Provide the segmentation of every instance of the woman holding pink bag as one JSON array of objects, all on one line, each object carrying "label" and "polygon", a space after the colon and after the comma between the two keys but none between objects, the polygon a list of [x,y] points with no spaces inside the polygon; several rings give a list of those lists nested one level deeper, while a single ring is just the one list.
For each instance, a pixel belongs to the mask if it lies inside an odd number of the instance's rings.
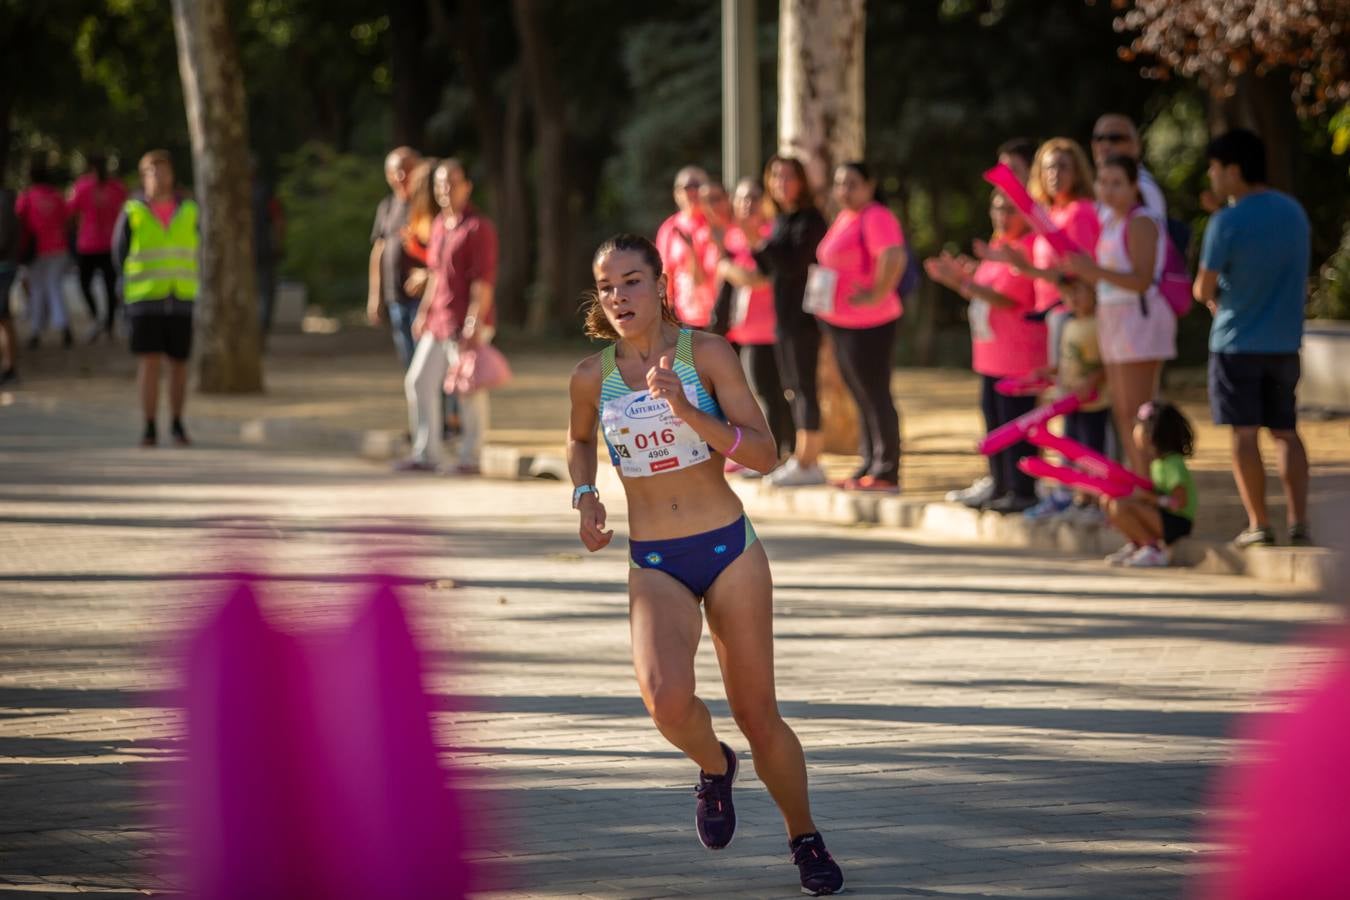
[{"label": "woman holding pink bag", "polygon": [[[462,357],[489,347],[495,328],[494,292],[498,246],[495,226],[470,203],[473,184],[463,163],[453,158],[442,161],[433,172],[434,193],[440,210],[432,225],[427,262],[427,281],[411,332],[418,343],[404,380],[413,442],[411,455],[394,467],[401,471],[438,471],[442,455],[442,387],[449,372],[461,373]],[[453,473],[478,474],[481,449],[489,418],[488,390],[479,389],[461,396],[461,441]]]}]

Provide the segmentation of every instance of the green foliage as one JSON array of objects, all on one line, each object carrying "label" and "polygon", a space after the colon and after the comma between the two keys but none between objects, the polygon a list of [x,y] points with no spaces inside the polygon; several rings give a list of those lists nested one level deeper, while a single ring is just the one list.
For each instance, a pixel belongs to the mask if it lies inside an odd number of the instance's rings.
[{"label": "green foliage", "polygon": [[1310,313],[1314,318],[1350,320],[1350,224],[1347,224],[1338,248],[1320,270],[1310,306]]},{"label": "green foliage", "polygon": [[281,271],[305,284],[310,300],[330,311],[362,306],[366,298],[369,251],[368,237],[377,204],[387,192],[380,159],[339,153],[323,143],[308,143],[286,158],[278,193],[287,217],[286,252]]}]

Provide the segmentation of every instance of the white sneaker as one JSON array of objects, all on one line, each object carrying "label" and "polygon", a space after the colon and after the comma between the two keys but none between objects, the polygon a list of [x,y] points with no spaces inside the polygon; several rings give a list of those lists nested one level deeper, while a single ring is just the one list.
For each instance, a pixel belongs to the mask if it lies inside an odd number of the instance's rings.
[{"label": "white sneaker", "polygon": [[948,502],[959,503],[971,502],[978,505],[991,500],[994,487],[993,479],[989,476],[985,476],[978,479],[966,488],[947,492],[944,499]]},{"label": "white sneaker", "polygon": [[1165,567],[1170,564],[1170,554],[1166,549],[1156,545],[1147,545],[1139,548],[1136,552],[1123,562],[1124,566],[1134,568],[1146,568]]},{"label": "white sneaker", "polygon": [[1140,548],[1132,542],[1127,542],[1126,544],[1114,552],[1104,557],[1104,561],[1113,566],[1119,566],[1124,565],[1125,561],[1134,555]]},{"label": "white sneaker", "polygon": [[777,487],[791,487],[821,485],[826,483],[825,474],[819,465],[803,467],[795,457],[790,459],[778,470],[769,477],[770,482]]}]

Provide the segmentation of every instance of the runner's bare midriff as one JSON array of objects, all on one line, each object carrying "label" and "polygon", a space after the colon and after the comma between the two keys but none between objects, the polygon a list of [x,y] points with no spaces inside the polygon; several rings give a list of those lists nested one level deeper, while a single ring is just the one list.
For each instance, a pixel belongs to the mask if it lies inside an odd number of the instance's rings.
[{"label": "runner's bare midriff", "polygon": [[723,471],[724,458],[716,453],[706,462],[671,473],[639,478],[622,478],[627,498],[630,537],[635,540],[657,540],[683,537],[709,531],[729,524],[743,514],[742,502],[727,483]]}]

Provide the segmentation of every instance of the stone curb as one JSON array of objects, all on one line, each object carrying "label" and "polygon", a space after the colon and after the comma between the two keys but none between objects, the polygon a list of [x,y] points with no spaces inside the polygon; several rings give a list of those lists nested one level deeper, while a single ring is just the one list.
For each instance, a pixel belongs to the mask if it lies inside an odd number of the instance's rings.
[{"label": "stone curb", "polygon": [[[1120,536],[1102,527],[1028,521],[1022,517],[971,510],[957,504],[846,492],[828,487],[778,489],[756,481],[733,479],[731,483],[752,516],[770,520],[807,521],[843,525],[874,525],[922,531],[932,537],[1094,557],[1104,556],[1122,545]],[[1253,548],[1243,551],[1226,543],[1186,538],[1174,547],[1174,563],[1200,572],[1246,576],[1311,590],[1322,590],[1334,583],[1341,564],[1337,553],[1323,548]],[[349,452],[371,460],[393,460],[407,448],[402,434],[387,430],[334,428],[303,419],[274,417],[247,420],[237,425],[238,440],[248,445]],[[513,445],[486,444],[481,461],[483,477],[506,479],[538,478],[567,481],[566,459],[556,454],[529,455]],[[619,479],[607,465],[601,467],[599,480],[602,492],[620,490]],[[227,435],[234,430],[228,422],[202,419],[203,433]],[[33,404],[48,409],[67,405],[47,398]]]}]

